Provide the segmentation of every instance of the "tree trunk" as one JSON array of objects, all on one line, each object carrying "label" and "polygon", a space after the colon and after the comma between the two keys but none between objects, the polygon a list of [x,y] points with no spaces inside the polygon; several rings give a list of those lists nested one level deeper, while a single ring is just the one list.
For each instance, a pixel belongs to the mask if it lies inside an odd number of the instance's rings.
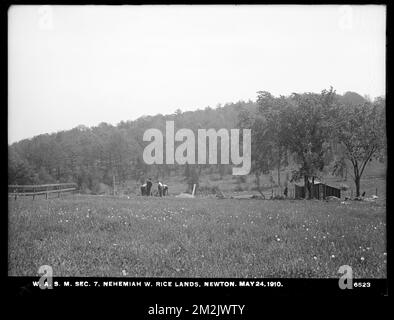
[{"label": "tree trunk", "polygon": [[260,182],[260,173],[255,173],[256,180],[256,184],[258,191],[262,196],[265,200],[265,195],[263,193],[261,189]]},{"label": "tree trunk", "polygon": [[281,187],[280,172],[280,164],[279,162],[277,170],[278,180],[278,187]]},{"label": "tree trunk", "polygon": [[360,181],[361,177],[359,169],[357,160],[355,160],[353,164],[354,174],[354,180],[356,187],[356,197],[359,197],[360,195]]},{"label": "tree trunk", "polygon": [[309,183],[308,176],[306,175],[304,175],[304,185],[305,195],[305,199],[309,199],[310,198],[309,187]]},{"label": "tree trunk", "polygon": [[314,189],[314,176],[312,177],[311,192],[311,198],[315,198]]},{"label": "tree trunk", "polygon": [[360,177],[358,176],[355,177],[356,193],[356,197],[359,197],[360,195]]},{"label": "tree trunk", "polygon": [[115,179],[115,175],[113,175],[113,194],[115,197],[116,193],[116,186]]},{"label": "tree trunk", "polygon": [[256,172],[255,175],[256,187],[257,185],[258,190],[260,190],[260,174]]}]

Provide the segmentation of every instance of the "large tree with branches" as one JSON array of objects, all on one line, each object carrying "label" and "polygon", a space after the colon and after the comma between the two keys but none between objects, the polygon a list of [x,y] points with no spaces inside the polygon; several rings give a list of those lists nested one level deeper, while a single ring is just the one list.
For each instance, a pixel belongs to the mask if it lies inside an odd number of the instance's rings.
[{"label": "large tree with branches", "polygon": [[328,155],[331,151],[331,146],[330,142],[332,137],[333,121],[336,117],[337,103],[337,96],[332,87],[329,91],[324,90],[319,94],[310,93],[300,94],[294,94],[290,96],[288,106],[282,117],[282,133],[283,139],[286,143],[288,148],[292,153],[295,161],[299,164],[299,169],[293,172],[293,180],[304,179],[305,191],[305,198],[314,198],[313,190],[314,178],[320,176],[324,167],[329,161]]},{"label": "large tree with branches", "polygon": [[344,146],[346,159],[352,164],[353,171],[352,178],[354,179],[356,190],[356,197],[360,197],[360,188],[361,178],[368,163],[375,158],[380,158],[384,157],[385,145],[385,99],[379,98],[372,103],[367,101],[361,104],[355,105],[341,105],[340,114],[337,120],[335,131],[337,142]]}]

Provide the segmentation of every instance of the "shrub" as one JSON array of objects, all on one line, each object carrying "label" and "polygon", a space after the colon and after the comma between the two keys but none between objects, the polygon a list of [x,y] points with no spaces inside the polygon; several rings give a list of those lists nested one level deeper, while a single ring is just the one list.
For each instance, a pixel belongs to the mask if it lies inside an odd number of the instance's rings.
[{"label": "shrub", "polygon": [[218,186],[210,186],[204,185],[199,187],[199,193],[202,194],[217,194],[220,190]]},{"label": "shrub", "polygon": [[275,195],[270,198],[273,200],[285,200],[286,198],[284,196],[280,195]]},{"label": "shrub", "polygon": [[135,188],[128,186],[124,189],[123,194],[128,195],[134,194],[137,193],[136,190],[139,191],[139,188],[137,187],[133,187]]},{"label": "shrub", "polygon": [[112,188],[107,185],[103,183],[99,183],[98,188],[98,194],[101,194],[110,193]]},{"label": "shrub", "polygon": [[82,193],[85,194],[92,194],[92,191],[87,187],[83,188],[82,189]]},{"label": "shrub", "polygon": [[346,191],[350,189],[351,188],[347,185],[343,183],[341,185],[340,183],[340,188],[342,191]]}]

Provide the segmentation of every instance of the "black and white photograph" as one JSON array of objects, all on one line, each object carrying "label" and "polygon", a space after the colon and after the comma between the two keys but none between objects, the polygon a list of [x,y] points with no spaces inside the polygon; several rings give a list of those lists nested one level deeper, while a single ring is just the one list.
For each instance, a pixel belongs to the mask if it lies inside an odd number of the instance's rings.
[{"label": "black and white photograph", "polygon": [[[7,10],[8,112],[8,277],[29,277],[40,287],[61,286],[55,279],[103,279],[85,286],[108,287],[108,277],[114,286],[138,286],[143,277],[158,285],[175,287],[226,286],[252,286],[285,288],[289,279],[331,279],[338,291],[367,292],[378,281],[387,279],[386,179],[387,171],[386,97],[386,5],[111,5],[11,4]],[[242,316],[242,306],[225,311]],[[151,310],[160,315],[160,307]]]}]

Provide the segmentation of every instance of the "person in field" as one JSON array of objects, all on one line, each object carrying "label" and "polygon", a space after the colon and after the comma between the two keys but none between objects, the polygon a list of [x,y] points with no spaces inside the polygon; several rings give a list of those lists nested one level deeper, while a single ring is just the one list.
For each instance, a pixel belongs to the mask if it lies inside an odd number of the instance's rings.
[{"label": "person in field", "polygon": [[151,191],[153,183],[152,182],[150,178],[148,178],[146,184],[147,182],[147,196],[151,196],[152,195]]},{"label": "person in field", "polygon": [[146,182],[147,183],[144,183],[141,187],[141,195],[150,196],[151,194],[152,182],[150,178],[148,178]]},{"label": "person in field", "polygon": [[158,193],[160,197],[167,195],[168,195],[168,187],[165,183],[164,185],[160,180],[158,183]]},{"label": "person in field", "polygon": [[140,188],[141,190],[141,194],[142,196],[146,195],[146,190],[147,184],[145,183],[143,184],[142,184]]},{"label": "person in field", "polygon": [[166,196],[167,195],[168,197],[168,186],[165,184],[163,184],[163,195]]}]

